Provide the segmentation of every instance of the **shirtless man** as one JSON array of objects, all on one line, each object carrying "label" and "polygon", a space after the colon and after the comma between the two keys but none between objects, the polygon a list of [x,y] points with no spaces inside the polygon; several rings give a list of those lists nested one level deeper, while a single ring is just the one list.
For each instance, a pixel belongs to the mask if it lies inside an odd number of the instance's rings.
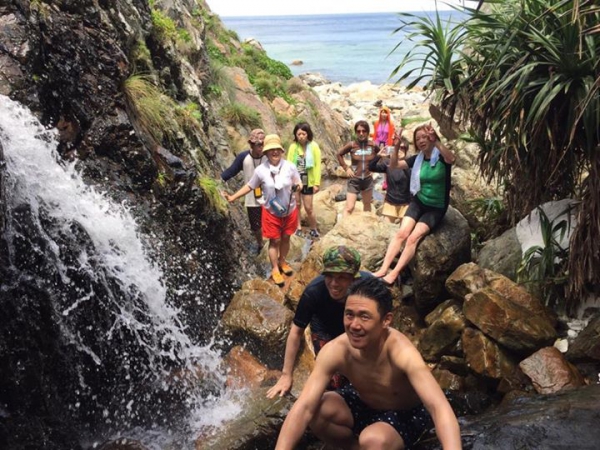
[{"label": "shirtless man", "polygon": [[[390,327],[392,316],[392,298],[389,290],[381,280],[376,278],[365,278],[356,282],[350,287],[344,314],[345,333],[324,346],[318,356],[315,367],[298,399],[290,411],[282,427],[275,450],[293,449],[308,426],[323,441],[330,445],[348,449],[380,448],[401,450],[410,448],[421,435],[431,427],[431,417],[443,449],[462,449],[458,422],[449,403],[418,351],[405,335]],[[331,376],[338,371],[348,378],[351,384],[337,391],[324,392]]]}]

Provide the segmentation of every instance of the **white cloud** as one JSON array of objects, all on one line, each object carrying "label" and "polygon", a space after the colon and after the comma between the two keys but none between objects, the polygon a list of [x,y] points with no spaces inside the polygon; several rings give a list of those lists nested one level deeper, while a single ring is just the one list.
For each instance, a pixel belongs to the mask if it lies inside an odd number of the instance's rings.
[{"label": "white cloud", "polygon": [[450,4],[462,4],[462,0],[448,0],[444,1],[426,0],[382,0],[371,2],[364,0],[304,0],[300,2],[280,0],[254,0],[250,1],[232,0],[206,0],[212,11],[222,16],[241,16],[290,15],[361,13],[416,11],[433,10],[437,7],[440,11],[451,9]]}]

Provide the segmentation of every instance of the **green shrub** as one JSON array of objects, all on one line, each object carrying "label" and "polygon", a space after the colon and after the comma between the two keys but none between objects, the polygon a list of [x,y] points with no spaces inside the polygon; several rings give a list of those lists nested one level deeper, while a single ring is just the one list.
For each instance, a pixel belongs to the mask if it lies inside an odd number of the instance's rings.
[{"label": "green shrub", "polygon": [[[568,279],[567,268],[569,253],[569,247],[563,248],[560,244],[570,229],[570,207],[565,211],[566,219],[551,221],[539,206],[537,209],[540,220],[540,228],[544,246],[532,246],[524,252],[521,262],[517,271],[517,276],[520,283],[529,284],[532,291],[539,295],[544,301],[546,305],[550,306],[564,313],[565,301],[565,290]],[[562,217],[562,214],[557,217]]]},{"label": "green shrub", "polygon": [[152,9],[151,13],[152,21],[153,26],[159,39],[163,40],[176,39],[178,35],[177,26],[176,28],[175,22],[161,11],[157,9]]},{"label": "green shrub", "polygon": [[135,117],[138,124],[157,142],[162,143],[163,138],[173,138],[177,132],[179,127],[174,115],[176,104],[171,98],[163,94],[155,84],[152,78],[146,75],[132,75],[123,83],[123,89],[127,102]]},{"label": "green shrub", "polygon": [[257,128],[261,126],[261,122],[260,115],[254,110],[242,104],[234,102],[221,109],[220,114],[224,119],[231,123],[253,128]]},{"label": "green shrub", "polygon": [[209,203],[217,212],[223,214],[227,211],[228,207],[228,203],[225,199],[221,193],[221,188],[218,182],[213,178],[206,176],[201,176],[198,180],[198,184],[206,196]]}]

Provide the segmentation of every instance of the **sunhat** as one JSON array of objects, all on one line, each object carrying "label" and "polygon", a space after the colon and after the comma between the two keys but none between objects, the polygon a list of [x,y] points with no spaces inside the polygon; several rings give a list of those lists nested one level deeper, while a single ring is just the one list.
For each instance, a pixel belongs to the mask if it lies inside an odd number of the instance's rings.
[{"label": "sunhat", "polygon": [[263,150],[262,151],[263,154],[270,150],[277,149],[279,149],[284,150],[279,136],[275,134],[265,135]]}]

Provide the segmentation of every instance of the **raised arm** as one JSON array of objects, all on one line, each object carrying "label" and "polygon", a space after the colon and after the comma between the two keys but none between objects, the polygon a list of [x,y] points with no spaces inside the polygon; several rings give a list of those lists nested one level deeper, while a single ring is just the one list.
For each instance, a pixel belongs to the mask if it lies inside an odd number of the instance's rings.
[{"label": "raised arm", "polygon": [[402,141],[401,136],[404,128],[400,128],[394,133],[393,143],[394,149],[390,157],[390,169],[400,168],[401,169],[407,169],[408,165],[405,160],[406,153],[400,150],[400,146]]},{"label": "raised arm", "polygon": [[266,395],[268,398],[272,398],[278,395],[281,397],[291,390],[293,383],[293,371],[297,355],[300,347],[304,329],[292,323],[286,343],[282,373],[282,374],[277,383],[273,387],[268,390]]},{"label": "raised arm", "polygon": [[444,450],[461,450],[462,448],[459,424],[451,407],[442,390],[416,348],[412,347],[404,350],[402,356],[395,358],[401,368],[407,374],[409,381],[433,419],[437,436]]},{"label": "raised arm", "polygon": [[428,125],[425,130],[428,135],[430,140],[434,142],[436,147],[440,150],[441,155],[446,163],[451,165],[455,162],[456,158],[455,154],[447,147],[442,143],[434,129],[432,125]]},{"label": "raised arm", "polygon": [[225,182],[232,178],[236,175],[243,170],[243,162],[246,157],[251,151],[246,150],[248,151],[244,151],[237,155],[235,159],[231,165],[221,173],[221,179]]}]

